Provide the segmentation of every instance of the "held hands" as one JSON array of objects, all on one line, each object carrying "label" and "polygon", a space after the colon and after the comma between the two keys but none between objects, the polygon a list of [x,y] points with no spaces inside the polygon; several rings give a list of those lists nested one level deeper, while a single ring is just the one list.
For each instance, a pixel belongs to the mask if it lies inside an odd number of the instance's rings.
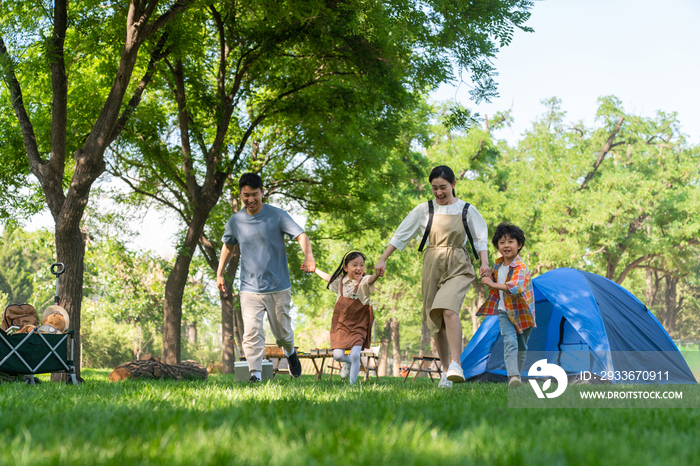
[{"label": "held hands", "polygon": [[489,265],[482,265],[480,268],[481,282],[491,288],[492,288],[494,284],[493,278],[493,271],[487,266]]},{"label": "held hands", "polygon": [[386,261],[381,259],[376,263],[375,268],[375,272],[379,277],[383,277],[386,269]]},{"label": "held hands", "polygon": [[493,272],[492,271],[488,266],[489,265],[482,265],[480,268],[480,275],[482,278],[486,276],[491,276]]},{"label": "held hands", "polygon": [[314,273],[316,269],[316,264],[314,259],[312,258],[306,258],[304,262],[302,264],[300,268],[303,272],[308,273]]},{"label": "held hands", "polygon": [[482,284],[484,284],[490,288],[493,288],[495,284],[493,280],[491,275],[485,275],[487,276],[482,276],[481,280]]}]

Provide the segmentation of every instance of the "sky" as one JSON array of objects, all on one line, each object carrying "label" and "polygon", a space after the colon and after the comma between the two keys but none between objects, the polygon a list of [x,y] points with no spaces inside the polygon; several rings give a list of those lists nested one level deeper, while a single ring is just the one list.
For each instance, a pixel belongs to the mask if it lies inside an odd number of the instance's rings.
[{"label": "sky", "polygon": [[[626,112],[642,116],[653,116],[657,110],[677,112],[683,131],[694,145],[700,143],[700,30],[700,0],[667,0],[663,2],[644,0],[536,0],[528,25],[534,29],[534,33],[516,31],[511,44],[500,51],[493,62],[499,74],[496,79],[500,96],[488,104],[475,105],[469,99],[469,87],[445,84],[430,95],[433,100],[458,102],[484,115],[492,115],[497,111],[511,109],[514,120],[512,127],[499,130],[495,135],[513,144],[544,110],[541,100],[558,96],[569,121],[593,126],[599,96],[614,95],[623,102]],[[141,223],[134,225],[134,229],[146,232],[134,242],[137,248],[152,250],[166,257],[174,255],[174,233],[178,226],[172,215],[154,212],[147,214]],[[42,227],[54,229],[50,214],[35,216],[26,228],[32,230]]]},{"label": "sky", "polygon": [[558,96],[569,121],[583,121],[586,126],[593,126],[599,96],[614,95],[623,102],[626,112],[642,116],[653,116],[657,110],[677,113],[683,131],[694,145],[700,143],[700,0],[667,0],[663,2],[644,0],[536,0],[528,25],[534,29],[534,34],[517,30],[510,45],[501,49],[493,63],[499,74],[496,79],[500,96],[489,104],[476,106],[469,99],[469,86],[442,85],[431,97],[441,101],[455,101],[484,115],[492,115],[497,111],[511,109],[515,122],[511,129],[503,129],[496,135],[512,144],[544,111],[541,100]]}]

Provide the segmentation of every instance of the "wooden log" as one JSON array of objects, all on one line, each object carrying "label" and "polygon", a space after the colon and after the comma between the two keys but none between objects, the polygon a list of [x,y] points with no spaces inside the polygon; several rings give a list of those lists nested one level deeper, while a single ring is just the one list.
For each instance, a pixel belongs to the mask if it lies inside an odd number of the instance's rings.
[{"label": "wooden log", "polygon": [[126,363],[119,366],[113,370],[109,377],[109,381],[119,381],[128,378],[134,379],[145,378],[180,380],[207,379],[208,375],[207,369],[193,361],[183,361],[182,364],[165,364],[159,361],[158,358],[151,356],[149,360],[142,359]]}]

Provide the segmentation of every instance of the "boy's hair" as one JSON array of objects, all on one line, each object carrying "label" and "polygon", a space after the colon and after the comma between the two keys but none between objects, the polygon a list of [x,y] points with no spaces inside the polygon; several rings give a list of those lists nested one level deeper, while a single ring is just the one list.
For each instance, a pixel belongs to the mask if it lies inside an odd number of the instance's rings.
[{"label": "boy's hair", "polygon": [[263,189],[263,183],[261,177],[255,173],[250,172],[242,175],[239,180],[239,191],[244,186],[248,186],[253,189]]},{"label": "boy's hair", "polygon": [[503,236],[508,236],[514,239],[518,242],[520,246],[517,253],[519,253],[522,248],[525,244],[526,239],[523,230],[516,226],[506,222],[502,222],[504,223],[499,224],[496,229],[492,239],[492,243],[498,250],[498,243]]},{"label": "boy's hair", "polygon": [[328,281],[327,290],[330,286],[330,284],[342,275],[344,277],[348,273],[342,268],[348,265],[349,262],[359,257],[366,261],[366,257],[361,252],[353,250],[345,254],[341,261],[339,266]]}]

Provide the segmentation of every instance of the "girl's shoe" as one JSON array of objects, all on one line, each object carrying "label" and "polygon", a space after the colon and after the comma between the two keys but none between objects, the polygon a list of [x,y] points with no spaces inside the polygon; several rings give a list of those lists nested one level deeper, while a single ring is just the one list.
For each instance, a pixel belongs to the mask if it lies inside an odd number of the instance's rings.
[{"label": "girl's shoe", "polygon": [[459,364],[455,361],[452,361],[449,366],[448,370],[446,373],[447,380],[452,382],[459,383],[465,382],[463,370]]},{"label": "girl's shoe", "polygon": [[446,378],[446,373],[442,373],[440,381],[438,384],[438,388],[440,388],[451,389],[453,383]]},{"label": "girl's shoe", "polygon": [[341,367],[340,374],[341,379],[346,380],[349,376],[351,367],[350,363],[346,362],[343,362]]}]

